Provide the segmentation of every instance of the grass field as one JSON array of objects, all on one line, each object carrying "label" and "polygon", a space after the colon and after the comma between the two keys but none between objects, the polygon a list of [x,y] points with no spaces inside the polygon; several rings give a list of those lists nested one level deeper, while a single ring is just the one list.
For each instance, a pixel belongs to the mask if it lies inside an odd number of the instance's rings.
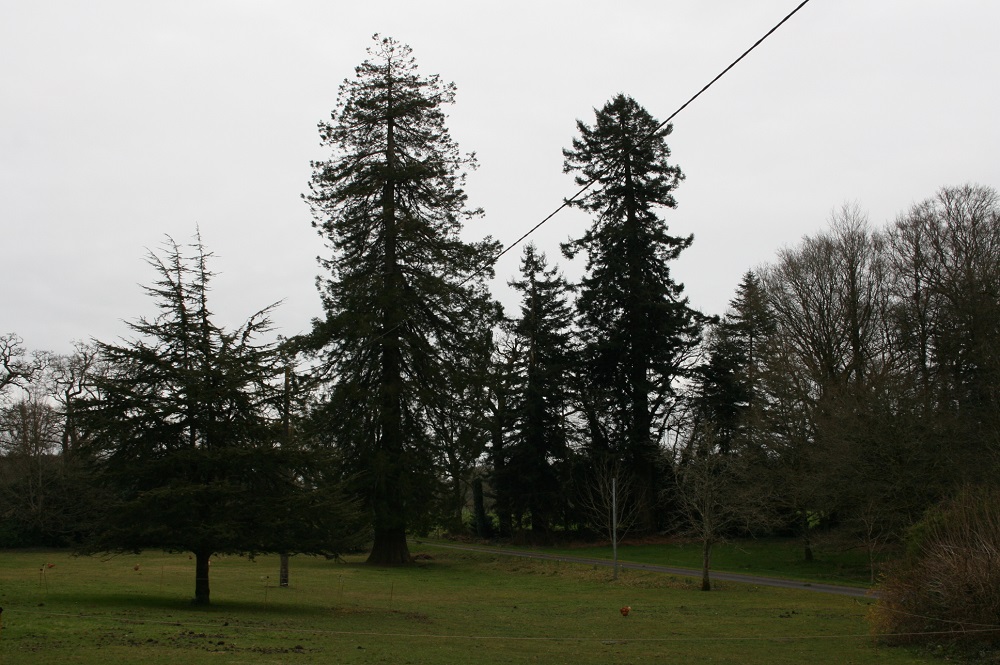
[{"label": "grass field", "polygon": [[[919,652],[873,646],[863,619],[868,602],[822,594],[721,583],[713,593],[699,592],[696,580],[642,572],[624,572],[616,583],[607,569],[417,547],[413,551],[431,556],[406,569],[373,569],[351,560],[345,563],[302,557],[292,558],[292,587],[276,589],[277,557],[263,557],[254,562],[236,557],[215,558],[212,565],[212,606],[201,609],[188,603],[193,591],[193,562],[185,555],[150,553],[109,558],[75,558],[63,552],[0,551],[0,604],[3,608],[0,655],[2,665],[59,665],[253,663],[535,663],[608,664],[671,662],[754,663],[928,663]],[[626,619],[618,611],[625,604],[633,609]]]},{"label": "grass field", "polygon": [[[871,571],[866,552],[859,548],[848,549],[837,543],[820,543],[814,546],[814,561],[805,562],[801,541],[793,539],[770,539],[732,541],[715,545],[712,555],[712,570],[768,576],[814,582],[866,587],[871,586]],[[658,544],[619,544],[619,560],[623,561],[700,569],[702,564],[702,552],[700,543],[672,541]],[[549,553],[589,557],[612,558],[611,545],[542,548]]]}]

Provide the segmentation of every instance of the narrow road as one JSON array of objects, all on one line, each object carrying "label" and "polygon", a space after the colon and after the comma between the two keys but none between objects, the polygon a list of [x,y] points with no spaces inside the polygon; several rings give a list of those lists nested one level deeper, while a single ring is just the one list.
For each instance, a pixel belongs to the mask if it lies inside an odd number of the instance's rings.
[{"label": "narrow road", "polygon": [[[878,594],[869,589],[829,584],[805,582],[785,579],[743,574],[711,571],[712,580],[722,580],[757,585],[810,591],[862,598],[875,598]],[[487,553],[504,556],[510,556],[600,566],[613,567],[613,561],[607,559],[549,554],[535,551],[430,542],[416,540],[415,543],[423,547],[431,547]],[[619,568],[657,572],[700,579],[701,571],[697,569],[618,561]]]}]

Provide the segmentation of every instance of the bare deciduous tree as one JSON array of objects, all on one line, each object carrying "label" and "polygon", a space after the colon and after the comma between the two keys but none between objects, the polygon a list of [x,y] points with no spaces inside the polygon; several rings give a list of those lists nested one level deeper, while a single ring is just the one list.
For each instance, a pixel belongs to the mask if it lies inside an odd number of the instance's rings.
[{"label": "bare deciduous tree", "polygon": [[634,489],[634,478],[625,471],[622,464],[613,460],[594,465],[589,484],[584,487],[581,498],[582,507],[593,528],[607,535],[613,546],[614,580],[618,577],[617,545],[636,523],[640,516],[640,505],[637,494]]},{"label": "bare deciduous tree", "polygon": [[754,462],[750,456],[721,451],[717,445],[715,427],[710,423],[694,422],[684,449],[677,451],[677,494],[688,532],[700,541],[702,548],[702,591],[711,591],[710,569],[713,547],[735,533],[744,534],[769,525],[773,511],[770,484],[754,473]]},{"label": "bare deciduous tree", "polygon": [[23,344],[23,340],[15,333],[0,334],[0,399],[4,396],[8,388],[13,386],[24,389],[37,376],[44,366],[45,355],[40,353],[28,354]]},{"label": "bare deciduous tree", "polygon": [[52,398],[60,409],[64,417],[63,421],[64,425],[61,440],[61,451],[63,456],[70,456],[80,445],[81,433],[76,421],[77,401],[95,397],[93,378],[106,369],[99,360],[99,354],[96,346],[79,342],[74,345],[73,353],[66,356],[52,356],[47,377]]},{"label": "bare deciduous tree", "polygon": [[60,461],[56,456],[62,420],[59,413],[48,402],[44,394],[34,386],[24,398],[0,409],[0,519],[17,525],[18,530],[37,538],[59,529],[55,526],[59,521],[57,502],[53,501],[52,492],[57,491],[61,474]]}]

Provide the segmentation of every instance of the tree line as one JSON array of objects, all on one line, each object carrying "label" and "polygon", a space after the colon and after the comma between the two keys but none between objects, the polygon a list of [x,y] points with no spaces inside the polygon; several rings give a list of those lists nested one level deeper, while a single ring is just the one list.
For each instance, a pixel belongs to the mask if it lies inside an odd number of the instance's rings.
[{"label": "tree line", "polygon": [[945,189],[876,230],[855,205],[837,210],[828,227],[745,274],[722,317],[694,310],[669,268],[694,237],[671,235],[663,217],[684,178],[665,141],[672,131],[626,94],[616,95],[585,122],[564,154],[564,169],[587,191],[570,203],[591,215],[590,227],[560,247],[565,259],[583,258],[583,277],[572,284],[538,247],[527,243],[511,286],[520,296],[520,310],[508,317],[485,286],[500,245],[490,238],[469,243],[460,231],[484,213],[469,205],[463,183],[476,158],[460,151],[444,123],[456,86],[419,72],[409,47],[377,35],[368,57],[340,87],[336,109],[318,130],[331,158],[316,162],[305,199],[329,251],[320,261],[321,312],[306,335],[269,342],[268,306],[231,331],[216,324],[208,303],[211,255],[197,237],[187,246],[170,240],[147,257],[156,280],[146,288],[157,313],[134,320],[131,340],[81,344],[68,356],[29,352],[15,334],[0,336],[0,545],[71,545],[85,551],[133,551],[152,547],[191,552],[196,561],[196,600],[209,602],[208,562],[214,553],[329,554],[369,546],[371,564],[408,563],[407,535],[438,530],[544,542],[565,533],[618,539],[621,531],[692,534],[704,544],[705,589],[712,545],[725,537],[755,533],[797,534],[809,559],[816,531],[836,528],[876,559],[932,506],[966,486],[990,483],[997,470],[1000,352],[1000,208],[994,189],[973,185]]}]

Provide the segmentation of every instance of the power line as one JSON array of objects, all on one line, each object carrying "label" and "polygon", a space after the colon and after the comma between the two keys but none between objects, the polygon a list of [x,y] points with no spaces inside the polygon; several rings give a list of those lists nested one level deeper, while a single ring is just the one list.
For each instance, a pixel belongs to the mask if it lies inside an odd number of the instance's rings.
[{"label": "power line", "polygon": [[[653,130],[639,140],[633,150],[651,140],[682,111],[699,97],[769,37],[811,0],[804,0],[790,12],[696,93],[679,107]],[[460,283],[460,287],[480,275],[488,268],[495,265],[497,261],[563,210],[577,200],[593,186],[599,178],[610,171],[624,159],[624,155],[609,165],[594,177],[583,185],[579,190],[520,237],[486,262]]]}]

